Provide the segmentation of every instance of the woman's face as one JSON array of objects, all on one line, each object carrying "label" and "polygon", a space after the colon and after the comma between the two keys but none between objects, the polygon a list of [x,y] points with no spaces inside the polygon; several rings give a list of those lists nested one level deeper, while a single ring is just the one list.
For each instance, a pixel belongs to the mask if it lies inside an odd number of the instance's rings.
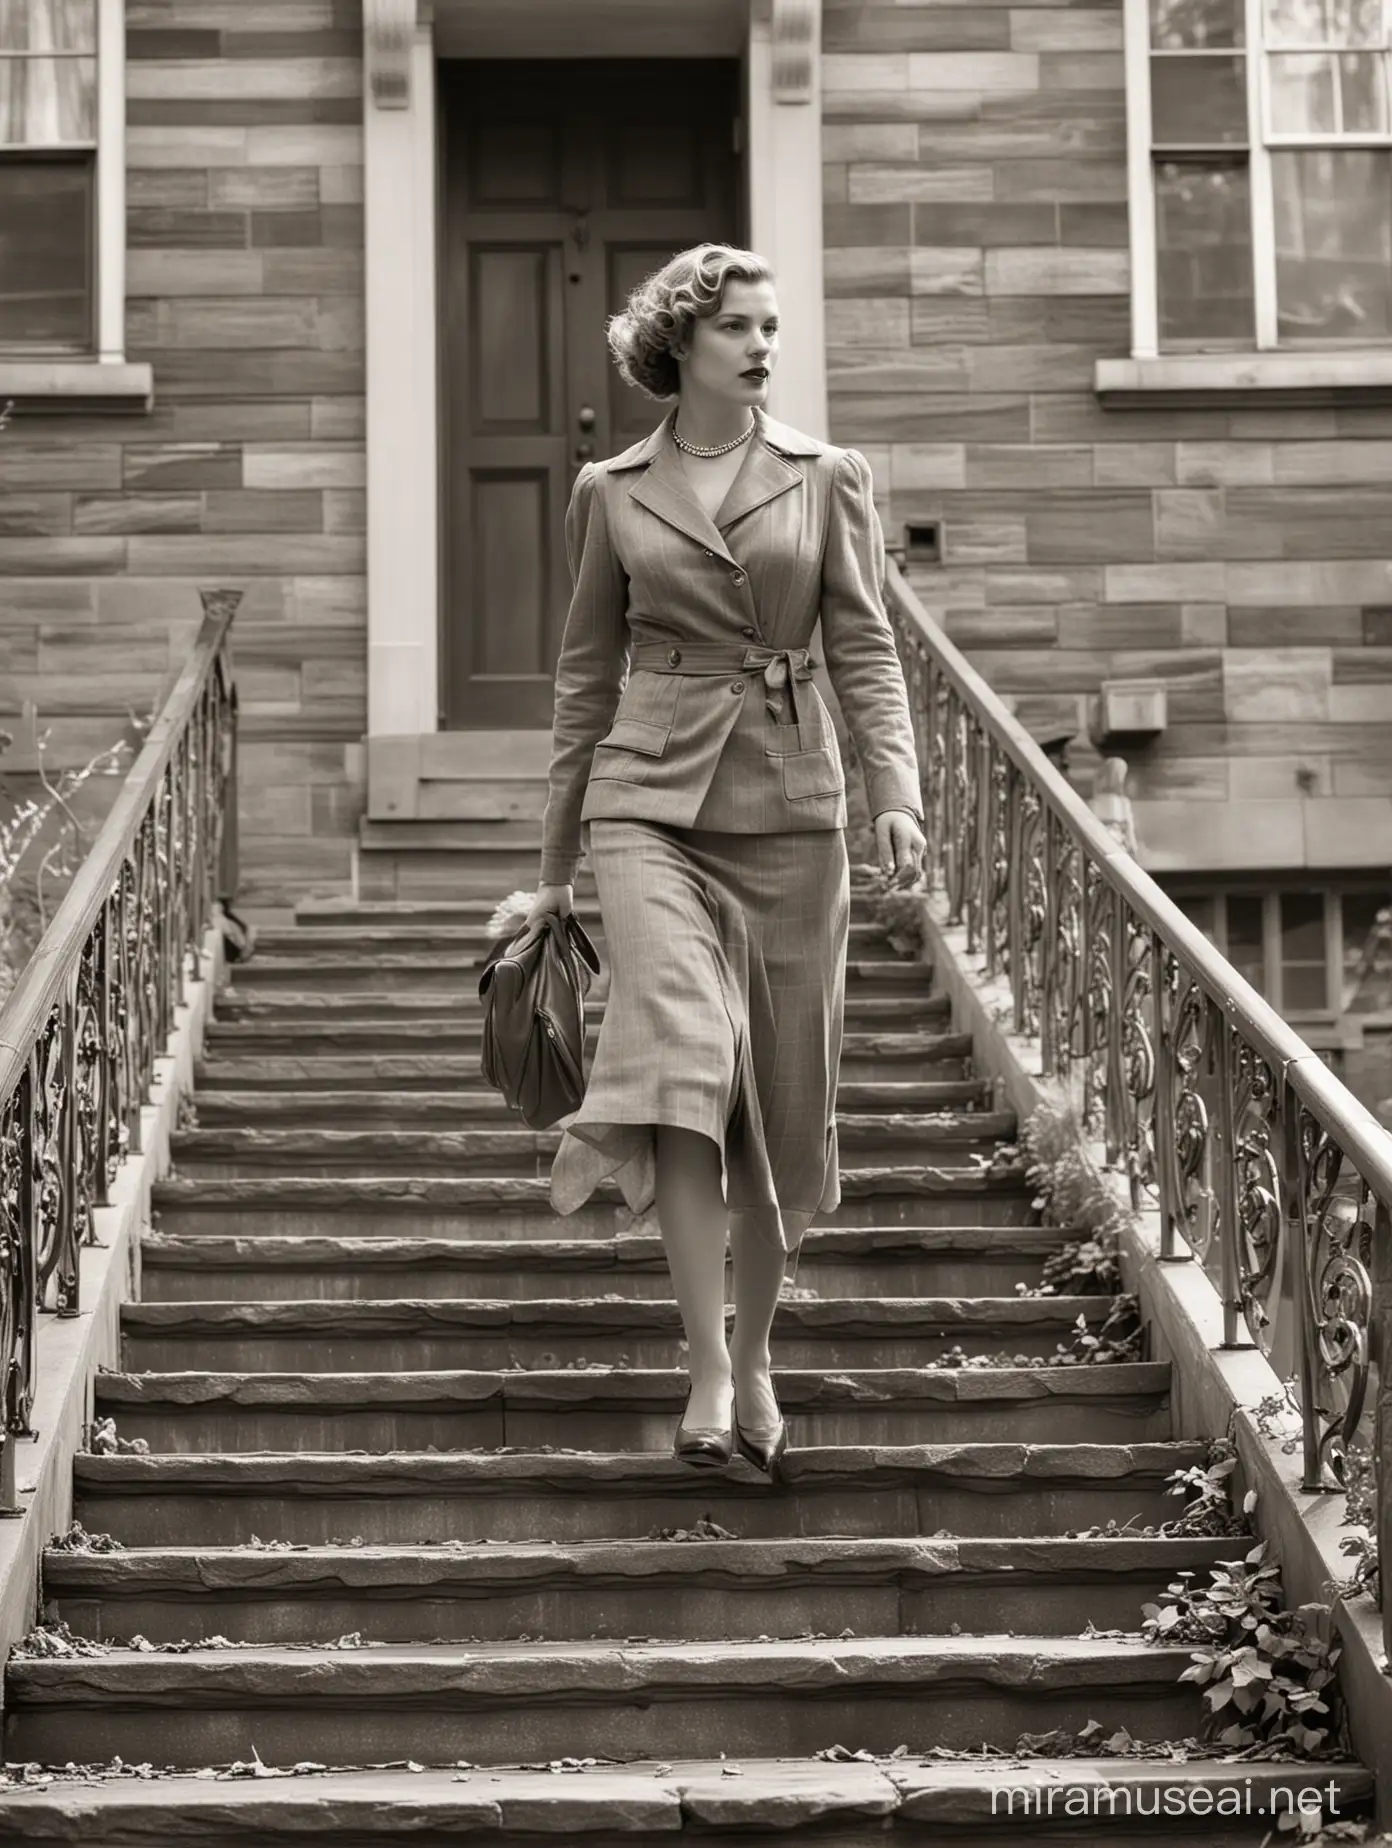
[{"label": "woman's face", "polygon": [[689,346],[682,364],[682,393],[693,389],[736,403],[764,404],[778,353],[778,307],[773,283],[766,280],[754,282],[732,279],[726,283],[718,313],[694,321]]}]

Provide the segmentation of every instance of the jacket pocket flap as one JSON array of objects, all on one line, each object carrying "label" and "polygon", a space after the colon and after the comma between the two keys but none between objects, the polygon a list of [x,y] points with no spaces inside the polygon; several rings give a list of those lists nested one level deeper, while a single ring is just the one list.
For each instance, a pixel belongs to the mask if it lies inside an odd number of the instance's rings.
[{"label": "jacket pocket flap", "polygon": [[842,769],[838,756],[828,749],[782,754],[782,764],[785,796],[790,799],[841,794],[845,787]]},{"label": "jacket pocket flap", "polygon": [[829,719],[824,729],[819,718],[799,723],[775,723],[767,726],[764,733],[766,754],[778,756],[800,753],[816,754],[835,747]]},{"label": "jacket pocket flap", "polygon": [[599,748],[609,747],[625,749],[653,755],[663,755],[671,727],[633,718],[617,718],[610,731],[599,743]]}]

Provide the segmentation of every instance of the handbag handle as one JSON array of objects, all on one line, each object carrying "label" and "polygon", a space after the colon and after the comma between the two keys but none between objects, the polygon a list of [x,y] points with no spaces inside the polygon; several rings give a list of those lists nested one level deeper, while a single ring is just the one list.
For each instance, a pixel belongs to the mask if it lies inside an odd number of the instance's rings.
[{"label": "handbag handle", "polygon": [[498,942],[487,956],[479,983],[479,992],[482,997],[491,985],[496,963],[525,945],[527,938],[539,930],[544,933],[553,932],[564,936],[577,955],[595,976],[600,973],[600,961],[596,948],[573,910],[562,919],[556,912],[545,912],[532,926],[525,925],[509,939]]}]

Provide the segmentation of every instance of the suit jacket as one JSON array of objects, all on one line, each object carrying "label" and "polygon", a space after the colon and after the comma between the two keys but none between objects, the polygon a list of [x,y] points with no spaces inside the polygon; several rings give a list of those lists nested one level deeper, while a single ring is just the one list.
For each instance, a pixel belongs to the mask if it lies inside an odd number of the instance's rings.
[{"label": "suit jacket", "polygon": [[756,410],[756,431],[714,522],[692,492],[671,434],[672,412],[648,437],[607,462],[587,463],[575,481],[566,520],[566,544],[574,588],[557,665],[552,750],[540,872],[543,883],[572,883],[589,821],[598,817],[648,818],[673,825],[751,833],[843,828],[847,820],[844,778],[834,725],[807,667],[805,652],[820,612],[826,665],[866,777],[871,814],[896,807],[923,819],[919,773],[903,675],[882,597],[884,542],[864,456],[809,438]]}]

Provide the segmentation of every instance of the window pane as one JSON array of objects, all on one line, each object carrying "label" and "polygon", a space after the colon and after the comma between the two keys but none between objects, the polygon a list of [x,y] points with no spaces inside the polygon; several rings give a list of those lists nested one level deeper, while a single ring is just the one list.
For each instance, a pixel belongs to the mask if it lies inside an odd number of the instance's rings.
[{"label": "window pane", "polygon": [[1386,43],[1381,0],[1265,0],[1265,39],[1269,47],[1288,46],[1377,46]]},{"label": "window pane", "polygon": [[0,58],[0,145],[29,145],[96,140],[96,60],[91,58],[38,58]]},{"label": "window pane", "polygon": [[1344,53],[1338,57],[1340,113],[1340,130],[1347,134],[1385,133],[1388,126],[1388,62],[1385,54]]},{"label": "window pane", "polygon": [[1157,50],[1234,48],[1243,45],[1243,11],[1239,0],[1150,0],[1151,44]]},{"label": "window pane", "polygon": [[92,164],[75,159],[50,165],[28,160],[0,161],[0,346],[24,346],[82,351],[91,348],[91,278],[89,208]]},{"label": "window pane", "polygon": [[1387,61],[1383,54],[1280,54],[1270,58],[1271,90],[1271,127],[1273,134],[1327,135],[1385,133],[1388,124]]},{"label": "window pane", "polygon": [[1278,134],[1332,134],[1336,130],[1338,119],[1335,62],[1333,56],[1314,54],[1283,54],[1270,58],[1271,130]]},{"label": "window pane", "polygon": [[1286,339],[1385,339],[1392,335],[1392,158],[1385,150],[1320,150],[1272,151],[1279,334]]},{"label": "window pane", "polygon": [[1175,900],[1181,911],[1212,943],[1217,944],[1216,920],[1216,899],[1211,896],[1181,896]]},{"label": "window pane", "polygon": [[1212,342],[1227,344],[1248,342],[1253,337],[1252,271],[1248,174],[1245,162],[1218,158],[1159,162],[1156,171],[1156,220],[1160,335],[1165,344]]},{"label": "window pane", "polygon": [[1242,56],[1160,55],[1151,58],[1152,139],[1155,147],[1174,146],[1245,145],[1248,139],[1245,85],[1245,60]]},{"label": "window pane", "polygon": [[0,0],[0,51],[96,51],[96,0]]},{"label": "window pane", "polygon": [[1284,893],[1279,896],[1281,939],[1282,995],[1285,1012],[1325,1010],[1328,1004],[1327,993],[1325,929],[1325,902],[1322,894]]},{"label": "window pane", "polygon": [[1229,895],[1226,902],[1227,922],[1227,959],[1261,993],[1266,994],[1263,925],[1263,901],[1260,897]]},{"label": "window pane", "polygon": [[1342,1004],[1345,1011],[1359,1014],[1392,1013],[1392,892],[1378,893],[1344,893],[1342,900],[1343,930],[1343,983]]}]

